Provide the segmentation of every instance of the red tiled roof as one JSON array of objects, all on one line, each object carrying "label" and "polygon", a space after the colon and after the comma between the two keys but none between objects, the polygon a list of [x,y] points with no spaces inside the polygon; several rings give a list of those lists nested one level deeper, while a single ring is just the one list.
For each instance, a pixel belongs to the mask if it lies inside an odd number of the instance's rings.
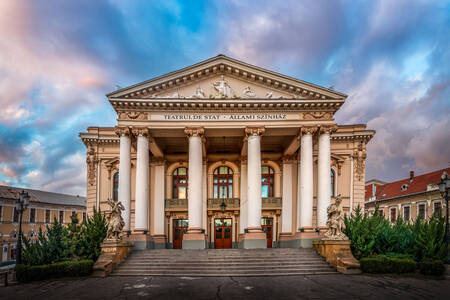
[{"label": "red tiled roof", "polygon": [[[450,168],[447,168],[436,171],[416,176],[414,176],[411,182],[409,176],[408,178],[386,184],[381,186],[377,186],[376,196],[377,200],[387,199],[419,193],[427,191],[427,184],[436,184],[440,182],[440,177],[445,170],[450,175]],[[372,196],[372,185],[366,185],[366,199]],[[406,190],[402,190],[402,187],[405,183],[407,186]]]}]

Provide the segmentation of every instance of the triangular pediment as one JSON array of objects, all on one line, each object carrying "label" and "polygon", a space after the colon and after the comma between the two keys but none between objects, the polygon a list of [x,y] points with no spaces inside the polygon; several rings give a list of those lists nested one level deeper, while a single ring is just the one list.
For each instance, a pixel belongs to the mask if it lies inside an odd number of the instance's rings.
[{"label": "triangular pediment", "polygon": [[297,79],[264,69],[233,59],[223,55],[219,55],[212,58],[183,69],[125,88],[118,90],[107,95],[109,99],[129,98],[134,99],[158,98],[223,99],[244,98],[253,99],[345,99],[347,95]]}]

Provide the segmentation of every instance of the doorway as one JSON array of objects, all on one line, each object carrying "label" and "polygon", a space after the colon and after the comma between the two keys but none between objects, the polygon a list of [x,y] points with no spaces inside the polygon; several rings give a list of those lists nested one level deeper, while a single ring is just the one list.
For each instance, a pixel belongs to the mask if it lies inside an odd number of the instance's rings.
[{"label": "doorway", "polygon": [[267,241],[267,248],[272,248],[273,232],[273,218],[271,218],[263,217],[261,221],[262,226],[262,230],[265,232]]},{"label": "doorway", "polygon": [[188,226],[188,220],[184,219],[174,219],[173,222],[173,249],[182,249],[182,247],[183,235],[185,230]]},{"label": "doorway", "polygon": [[230,218],[216,218],[214,221],[215,236],[214,241],[214,246],[216,249],[225,248],[232,248],[232,219]]}]

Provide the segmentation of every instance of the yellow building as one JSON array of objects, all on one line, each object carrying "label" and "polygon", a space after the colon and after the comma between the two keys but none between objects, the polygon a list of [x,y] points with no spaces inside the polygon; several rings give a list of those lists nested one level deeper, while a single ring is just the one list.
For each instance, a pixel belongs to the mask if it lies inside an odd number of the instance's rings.
[{"label": "yellow building", "polygon": [[450,168],[444,169],[416,176],[413,171],[409,172],[411,177],[388,183],[377,180],[371,180],[366,183],[365,211],[369,213],[373,213],[378,205],[380,213],[392,222],[395,222],[397,218],[401,216],[405,221],[414,221],[418,216],[424,219],[429,219],[435,214],[445,216],[446,212],[445,202],[440,194],[438,186],[442,173],[445,172],[450,173]]},{"label": "yellow building", "polygon": [[336,195],[342,194],[344,210],[349,211],[358,204],[363,206],[364,196],[366,144],[375,134],[364,125],[336,125],[333,116],[345,102],[347,95],[220,55],[194,65],[108,94],[108,99],[117,114],[117,127],[91,127],[79,135],[87,148],[87,203],[88,215],[94,206],[108,211],[107,199],[112,198],[121,202],[125,208],[123,215],[129,240],[133,241],[136,248],[178,248],[193,249],[242,247],[246,248],[287,247],[311,247],[313,240],[322,236],[326,223],[328,206]]},{"label": "yellow building", "polygon": [[76,214],[80,222],[86,218],[86,198],[77,196],[27,189],[17,188],[6,186],[0,186],[0,237],[2,245],[2,254],[1,261],[15,260],[16,247],[19,231],[19,215],[16,209],[16,202],[19,197],[19,193],[23,190],[27,192],[30,196],[30,204],[24,212],[22,219],[22,231],[25,236],[29,238],[35,238],[40,228],[45,231],[47,225],[53,222],[54,218],[65,224],[70,223],[72,215]]}]

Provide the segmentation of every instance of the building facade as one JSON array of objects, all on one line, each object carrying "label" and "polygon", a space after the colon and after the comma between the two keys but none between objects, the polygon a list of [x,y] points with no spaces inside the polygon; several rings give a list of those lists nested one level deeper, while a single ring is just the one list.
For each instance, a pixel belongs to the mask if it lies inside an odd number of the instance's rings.
[{"label": "building facade", "polygon": [[409,177],[404,179],[388,183],[377,180],[372,180],[366,183],[365,210],[368,214],[373,214],[376,206],[378,206],[379,214],[394,223],[400,217],[406,221],[413,221],[418,217],[426,220],[430,219],[433,215],[445,216],[447,211],[445,202],[440,194],[438,186],[443,172],[450,173],[450,168],[444,169],[416,176],[412,170]]},{"label": "building facade", "polygon": [[194,65],[108,94],[108,100],[117,113],[117,127],[90,127],[80,136],[87,149],[87,209],[89,214],[95,206],[108,211],[106,200],[112,198],[124,204],[123,216],[128,239],[134,242],[136,248],[222,248],[241,247],[250,248],[311,246],[312,240],[323,235],[327,217],[327,207],[337,194],[341,194],[345,211],[364,204],[364,195],[366,144],[375,133],[364,125],[336,125],[333,116],[344,103],[347,95],[220,55]]},{"label": "building facade", "polygon": [[32,239],[36,238],[40,228],[45,231],[47,226],[54,222],[55,217],[59,222],[67,224],[71,222],[71,216],[75,214],[81,222],[86,216],[86,198],[82,197],[36,190],[17,188],[6,186],[0,186],[0,236],[2,247],[2,252],[1,261],[5,261],[16,260],[16,248],[19,232],[19,214],[16,208],[16,203],[20,192],[24,190],[30,195],[30,203],[24,212],[22,218],[22,231],[25,237]]}]

